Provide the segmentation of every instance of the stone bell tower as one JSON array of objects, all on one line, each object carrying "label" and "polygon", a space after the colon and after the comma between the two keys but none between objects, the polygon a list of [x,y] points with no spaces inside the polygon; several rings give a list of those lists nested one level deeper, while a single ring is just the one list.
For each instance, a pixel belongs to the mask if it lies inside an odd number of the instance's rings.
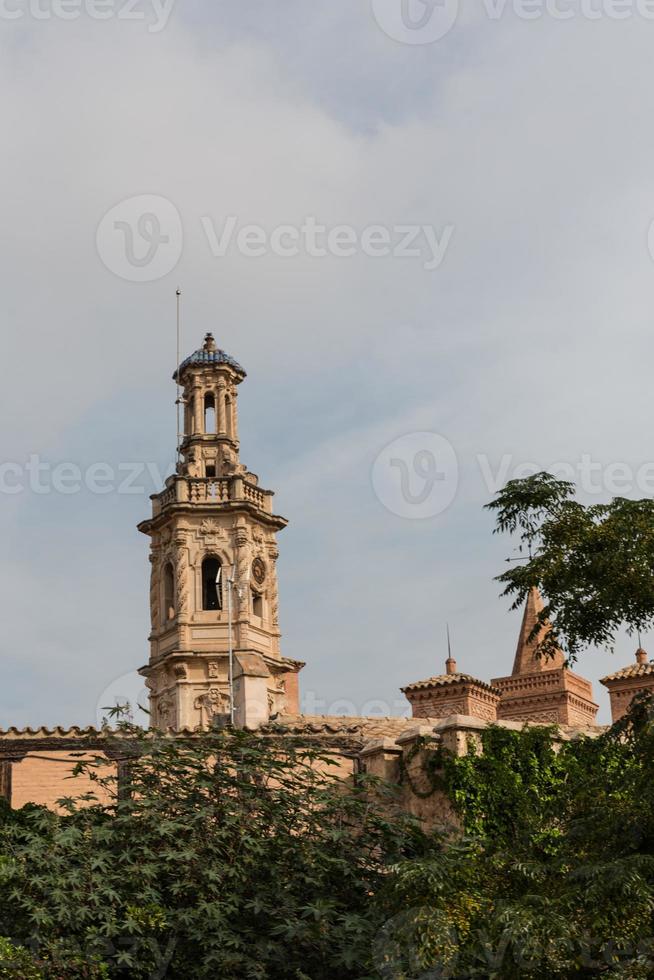
[{"label": "stone bell tower", "polygon": [[231,600],[235,724],[255,728],[274,715],[298,712],[298,672],[304,664],[281,657],[278,614],[277,549],[276,533],[286,526],[285,518],[272,514],[273,492],[260,488],[257,477],[239,461],[237,390],[247,373],[231,356],[218,349],[212,335],[207,333],[203,346],[184,361],[174,376],[180,388],[184,422],[176,474],[167,479],[164,490],[152,497],[152,517],[139,525],[139,530],[151,537],[151,624],[149,664],[140,670],[150,691],[152,727],[176,729],[206,727],[218,716],[228,720],[230,711],[229,662],[229,608]]}]

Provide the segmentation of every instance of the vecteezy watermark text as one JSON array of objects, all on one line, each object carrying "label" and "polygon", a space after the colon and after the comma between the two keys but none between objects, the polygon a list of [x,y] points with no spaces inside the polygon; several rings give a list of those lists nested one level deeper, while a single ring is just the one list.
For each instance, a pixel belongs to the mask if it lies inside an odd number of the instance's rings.
[{"label": "vecteezy watermark text", "polygon": [[208,215],[201,220],[213,257],[222,258],[231,250],[248,257],[261,257],[269,253],[286,259],[304,255],[311,258],[335,257],[348,258],[360,253],[371,258],[387,257],[421,259],[423,268],[430,271],[440,268],[454,232],[454,225],[446,225],[440,230],[425,224],[369,225],[360,230],[349,224],[329,226],[318,221],[315,216],[307,216],[300,225],[282,224],[268,230],[257,224],[240,224],[237,216],[229,215],[219,229]]},{"label": "vecteezy watermark text", "polygon": [[[259,258],[270,255],[285,259],[301,257],[318,259],[329,257],[344,259],[360,255],[373,259],[391,257],[395,259],[418,260],[426,271],[436,271],[443,263],[454,233],[454,225],[446,224],[439,228],[428,224],[371,224],[360,228],[346,223],[330,225],[309,214],[297,224],[285,223],[269,227],[254,223],[245,223],[232,214],[219,221],[208,215],[199,216],[199,228],[213,257],[219,259],[235,253],[248,258]],[[131,282],[149,282],[162,278],[175,268],[183,252],[184,232],[180,213],[172,202],[158,195],[147,194],[128,198],[115,205],[102,217],[96,232],[97,251],[104,265],[119,277]]]},{"label": "vecteezy watermark text", "polygon": [[103,21],[113,19],[124,21],[139,21],[147,23],[148,33],[159,33],[167,26],[176,0],[0,0],[0,20],[17,21],[27,18],[39,21],[49,21],[53,20],[74,21],[84,17],[94,20]]},{"label": "vecteezy watermark text", "polygon": [[161,491],[165,475],[157,464],[152,462],[121,462],[115,465],[103,461],[90,463],[86,468],[69,461],[52,462],[43,460],[38,454],[31,454],[24,462],[12,461],[0,462],[0,495],[12,496],[27,492],[39,495],[59,494],[64,495],[74,495],[85,491],[92,494],[105,495],[113,493],[139,495]]},{"label": "vecteezy watermark text", "polygon": [[[376,496],[386,509],[397,516],[413,520],[428,519],[444,512],[455,499],[459,484],[459,461],[452,443],[442,435],[432,432],[414,432],[397,438],[381,449],[374,461],[371,473],[372,486]],[[480,479],[484,497],[490,499],[511,480],[525,478],[545,470],[557,478],[574,483],[581,494],[588,496],[621,496],[635,494],[645,497],[654,497],[654,461],[645,461],[636,465],[621,461],[602,462],[583,452],[576,461],[554,461],[546,464],[522,459],[507,453],[498,458],[478,452],[465,467],[475,480]]]},{"label": "vecteezy watermark text", "polygon": [[555,461],[544,465],[517,459],[513,454],[504,454],[494,464],[489,456],[478,453],[475,458],[486,490],[491,494],[497,493],[509,480],[526,478],[544,470],[560,480],[565,480],[575,483],[579,491],[587,496],[606,494],[616,496],[635,492],[644,496],[654,496],[654,461],[646,461],[636,465],[621,461],[603,462],[595,459],[589,454],[583,454],[575,461]]},{"label": "vecteezy watermark text", "polygon": [[[530,22],[546,19],[562,22],[577,19],[590,21],[609,20],[619,21],[637,18],[647,21],[654,21],[654,0],[483,0],[475,6],[490,22],[497,22],[511,15],[519,20]],[[424,45],[433,43],[448,35],[458,20],[461,0],[372,0],[372,9],[375,20],[389,38],[408,45]]]},{"label": "vecteezy watermark text", "polygon": [[[633,464],[622,461],[601,461],[584,452],[575,461],[531,462],[508,452],[500,456],[479,453],[467,458],[459,456],[447,438],[435,432],[419,431],[396,438],[380,451],[373,462],[371,477],[374,492],[381,503],[394,514],[410,519],[423,519],[433,517],[445,511],[456,497],[460,481],[460,465],[468,482],[478,483],[485,498],[490,498],[511,480],[524,478],[544,470],[559,479],[573,482],[581,494],[589,496],[605,495],[614,496],[637,494],[644,497],[654,497],[654,460]],[[0,461],[0,496],[14,496],[24,493],[68,496],[86,492],[95,495],[149,495],[162,491],[167,476],[175,471],[174,461],[163,467],[154,461],[92,462],[83,466],[71,461],[52,462],[32,453],[26,459]]]}]

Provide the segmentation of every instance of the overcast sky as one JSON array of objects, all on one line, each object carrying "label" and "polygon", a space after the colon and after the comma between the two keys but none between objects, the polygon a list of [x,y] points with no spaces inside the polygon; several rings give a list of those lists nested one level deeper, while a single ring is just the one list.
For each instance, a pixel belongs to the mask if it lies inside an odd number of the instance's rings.
[{"label": "overcast sky", "polygon": [[[305,705],[311,712],[403,712],[400,686],[443,670],[448,620],[459,667],[486,679],[510,672],[519,622],[493,580],[514,544],[492,534],[492,517],[482,507],[524,463],[545,469],[566,462],[595,501],[654,492],[651,424],[654,270],[647,239],[654,214],[653,23],[643,0],[615,8],[606,0],[559,0],[530,20],[515,1],[440,6],[408,0],[403,22],[400,0],[177,0],[176,4],[103,0],[5,0],[0,4],[2,175],[2,352],[0,725],[91,724],[108,691],[121,691],[148,654],[148,541],[135,530],[174,452],[175,288],[183,289],[183,349],[195,350],[207,329],[249,371],[240,396],[242,458],[277,495],[274,507],[291,522],[279,538],[283,654],[308,662],[302,676]],[[609,698],[596,679],[632,660],[636,641],[624,636],[615,655],[588,650],[576,669],[593,680],[605,721]],[[149,468],[125,487],[129,464]],[[310,225],[341,230],[311,240]]]}]

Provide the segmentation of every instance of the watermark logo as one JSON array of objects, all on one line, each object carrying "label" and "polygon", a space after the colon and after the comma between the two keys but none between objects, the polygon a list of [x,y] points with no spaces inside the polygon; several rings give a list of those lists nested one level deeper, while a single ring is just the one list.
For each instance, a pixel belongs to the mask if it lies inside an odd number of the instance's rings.
[{"label": "watermark logo", "polygon": [[359,254],[371,258],[418,259],[426,271],[436,271],[443,263],[455,230],[453,224],[446,224],[441,229],[424,224],[369,225],[359,229],[351,225],[343,224],[330,226],[321,222],[313,215],[307,215],[301,225],[281,224],[269,230],[258,224],[241,224],[237,215],[228,215],[222,226],[218,226],[209,215],[200,218],[213,258],[224,258],[231,250],[245,257],[258,258],[269,255],[286,259],[295,257],[322,258],[329,256],[337,258],[351,258]]},{"label": "watermark logo", "polygon": [[114,19],[122,21],[133,21],[147,23],[149,33],[159,33],[167,26],[176,0],[0,0],[0,20],[17,21],[29,18],[38,21],[60,20],[65,21],[76,21],[83,17],[99,21]]},{"label": "watermark logo", "polygon": [[440,269],[454,234],[454,225],[445,225],[440,230],[431,225],[367,225],[359,230],[352,225],[325,225],[313,215],[307,215],[301,225],[278,225],[269,231],[260,225],[240,224],[237,215],[231,213],[220,228],[207,214],[200,219],[213,257],[223,259],[231,250],[248,258],[260,258],[266,254],[286,259],[302,256],[314,259],[322,259],[329,255],[335,258],[347,259],[359,254],[372,259],[392,257],[396,259],[420,259],[423,268],[429,272]]},{"label": "watermark logo", "polygon": [[[148,713],[149,693],[144,680],[137,671],[133,670],[117,678],[108,684],[99,696],[95,706],[95,724],[98,729],[106,723],[114,727],[118,721],[127,721],[145,728],[150,727],[150,717]],[[112,719],[110,715],[111,711],[118,708],[122,709],[120,716]]]},{"label": "watermark logo", "polygon": [[62,461],[55,463],[43,459],[37,454],[32,454],[24,461],[0,461],[0,495],[14,496],[28,491],[37,495],[59,494],[64,495],[74,495],[86,492],[96,495],[105,495],[115,493],[122,495],[148,495],[160,491],[164,484],[165,473],[174,470],[174,463],[164,472],[156,462],[120,462],[116,466],[102,461],[94,462],[83,468],[73,461]]},{"label": "watermark logo", "polygon": [[455,498],[458,486],[458,460],[454,449],[449,441],[441,435],[431,432],[417,432],[405,435],[388,444],[379,454],[374,462],[371,475],[373,488],[378,499],[392,514],[409,519],[426,519],[434,517],[447,509]]},{"label": "watermark logo", "polygon": [[[282,224],[267,228],[260,224],[242,222],[236,214],[227,215],[221,223],[206,214],[199,217],[199,223],[212,257],[220,260],[232,254],[255,259],[272,256],[286,260],[296,258],[323,259],[327,257],[346,259],[361,256],[372,259],[388,258],[418,261],[425,271],[437,271],[445,261],[456,228],[450,223],[438,227],[427,224],[372,224],[361,228],[346,224],[330,225],[309,214],[298,224]],[[98,253],[105,266],[119,277],[134,282],[149,282],[163,277],[173,270],[181,257],[184,237],[180,213],[171,201],[155,195],[141,195],[124,200],[110,209],[101,219],[96,236]]]},{"label": "watermark logo", "polygon": [[101,220],[96,233],[96,244],[98,253],[105,266],[118,277],[131,282],[150,282],[163,278],[176,267],[182,254],[183,244],[183,230],[181,217],[176,207],[166,198],[155,195],[141,195],[126,199],[110,209]]},{"label": "watermark logo", "polygon": [[402,43],[412,45],[422,45],[434,43],[448,34],[456,22],[459,11],[459,0],[372,0],[372,8],[376,21],[387,36]]},{"label": "watermark logo", "polygon": [[[654,0],[481,0],[479,7],[482,15],[492,22],[498,22],[509,16],[527,22],[546,19],[562,22],[580,19],[591,22],[605,19],[615,21],[634,19],[654,21]],[[395,40],[410,45],[429,44],[442,38],[453,28],[458,18],[458,0],[372,0],[372,7],[375,19],[385,34]]]}]

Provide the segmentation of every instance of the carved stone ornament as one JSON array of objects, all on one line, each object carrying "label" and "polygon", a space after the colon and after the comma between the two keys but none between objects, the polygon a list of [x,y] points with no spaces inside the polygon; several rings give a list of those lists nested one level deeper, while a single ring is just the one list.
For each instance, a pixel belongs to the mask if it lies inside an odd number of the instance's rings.
[{"label": "carved stone ornament", "polygon": [[176,555],[175,560],[175,579],[177,591],[177,605],[179,617],[182,618],[188,616],[190,592],[189,594],[188,569],[186,551],[181,549]]},{"label": "carved stone ornament", "polygon": [[153,629],[157,629],[159,625],[160,602],[159,601],[160,577],[160,569],[158,557],[153,555],[151,558],[152,563],[150,589],[151,624]]},{"label": "carved stone ornament", "polygon": [[229,696],[215,687],[195,699],[194,704],[195,708],[201,711],[201,726],[208,727],[216,715],[229,713],[230,705]]},{"label": "carved stone ornament", "polygon": [[216,679],[220,677],[220,665],[218,661],[209,661],[207,665],[207,671],[209,679]]},{"label": "carved stone ornament", "polygon": [[246,528],[242,527],[237,527],[235,530],[235,540],[237,547],[244,548],[248,543],[248,533]]},{"label": "carved stone ornament", "polygon": [[271,618],[273,626],[277,627],[279,624],[279,599],[277,589],[273,588],[270,593],[270,598]]},{"label": "carved stone ornament", "polygon": [[266,566],[264,562],[260,557],[256,557],[252,563],[252,577],[254,582],[260,587],[264,582],[266,577]]},{"label": "carved stone ornament", "polygon": [[176,727],[176,714],[175,699],[172,694],[167,694],[160,697],[157,704],[157,719],[159,727],[163,729]]},{"label": "carved stone ornament", "polygon": [[214,519],[208,519],[203,521],[200,527],[200,533],[206,540],[206,544],[214,544],[221,540],[225,540],[227,536],[226,532]]}]

